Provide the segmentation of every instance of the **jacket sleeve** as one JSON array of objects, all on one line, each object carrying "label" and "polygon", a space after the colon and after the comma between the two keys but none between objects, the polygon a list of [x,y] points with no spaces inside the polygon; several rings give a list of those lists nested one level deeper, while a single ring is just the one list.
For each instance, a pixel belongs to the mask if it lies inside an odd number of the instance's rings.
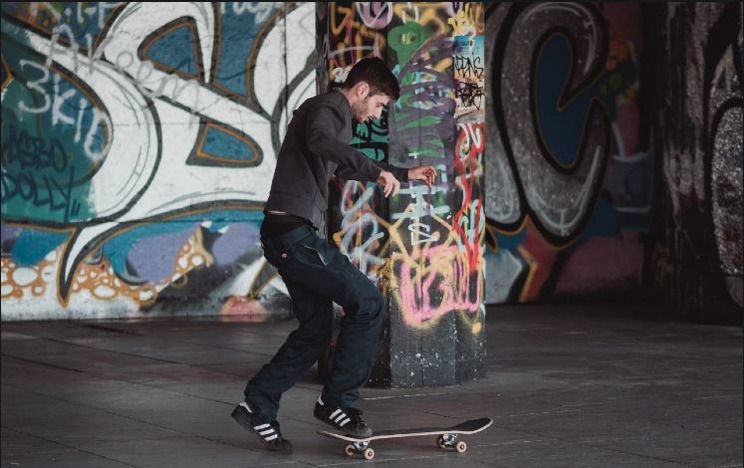
[{"label": "jacket sleeve", "polygon": [[399,182],[409,182],[408,175],[408,168],[403,168],[382,162],[376,162],[375,164],[384,170],[394,173],[393,174]]},{"label": "jacket sleeve", "polygon": [[[376,166],[383,170],[393,173],[397,180],[401,182],[408,182],[408,169],[395,166],[382,162],[373,162]],[[338,166],[335,172],[335,176],[348,180],[359,180],[353,171],[344,166]]]},{"label": "jacket sleeve", "polygon": [[344,125],[343,118],[333,106],[323,105],[307,116],[306,133],[307,150],[317,157],[331,161],[344,168],[345,174],[354,176],[346,178],[363,181],[377,181],[381,169],[357,150],[348,144],[338,139],[338,135],[342,132]]}]

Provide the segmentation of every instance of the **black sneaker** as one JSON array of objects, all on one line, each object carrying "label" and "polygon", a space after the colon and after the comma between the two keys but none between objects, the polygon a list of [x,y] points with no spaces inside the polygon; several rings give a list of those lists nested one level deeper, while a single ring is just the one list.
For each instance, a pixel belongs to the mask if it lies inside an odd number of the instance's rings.
[{"label": "black sneaker", "polygon": [[344,433],[353,437],[368,437],[372,435],[373,431],[362,418],[362,411],[355,408],[344,408],[325,405],[319,397],[314,409],[314,416],[318,419]]},{"label": "black sneaker", "polygon": [[270,450],[288,453],[292,453],[292,445],[290,441],[282,437],[278,421],[268,421],[264,420],[258,416],[257,412],[252,411],[247,403],[243,402],[236,406],[230,415],[245,429],[255,433],[260,439],[266,448]]}]

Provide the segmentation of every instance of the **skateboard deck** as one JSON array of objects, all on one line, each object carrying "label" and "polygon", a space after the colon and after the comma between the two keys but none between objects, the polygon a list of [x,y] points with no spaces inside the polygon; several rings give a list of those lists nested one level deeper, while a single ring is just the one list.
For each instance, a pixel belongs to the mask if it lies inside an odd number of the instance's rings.
[{"label": "skateboard deck", "polygon": [[465,452],[467,448],[466,442],[462,440],[456,440],[459,435],[468,435],[477,433],[489,427],[494,421],[490,418],[482,418],[469,420],[448,428],[436,427],[406,428],[395,430],[385,430],[374,433],[372,436],[361,438],[348,435],[332,430],[316,431],[323,436],[350,442],[344,449],[347,456],[361,455],[368,460],[372,460],[376,453],[369,446],[372,441],[386,439],[428,436],[437,436],[436,445],[443,449],[454,449],[459,453]]}]

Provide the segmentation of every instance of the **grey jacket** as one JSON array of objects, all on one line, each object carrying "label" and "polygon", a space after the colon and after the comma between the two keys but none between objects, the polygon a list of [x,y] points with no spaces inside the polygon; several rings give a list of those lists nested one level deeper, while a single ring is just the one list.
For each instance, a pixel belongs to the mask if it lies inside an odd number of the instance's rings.
[{"label": "grey jacket", "polygon": [[325,229],[325,215],[328,205],[328,183],[334,174],[342,178],[363,181],[377,181],[382,168],[391,172],[401,181],[407,181],[407,170],[386,164],[373,162],[348,144],[353,137],[351,108],[343,93],[332,91],[306,100],[294,113],[279,153],[268,200],[265,205],[265,210],[281,211],[307,219],[323,233]]}]

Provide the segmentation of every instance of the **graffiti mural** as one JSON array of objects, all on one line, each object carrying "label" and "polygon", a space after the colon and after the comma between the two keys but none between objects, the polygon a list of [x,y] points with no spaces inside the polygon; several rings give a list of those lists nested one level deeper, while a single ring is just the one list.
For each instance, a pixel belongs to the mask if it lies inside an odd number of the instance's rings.
[{"label": "graffiti mural", "polygon": [[744,249],[742,173],[744,169],[743,123],[744,94],[742,6],[739,1],[694,4],[666,4],[648,8],[647,15],[653,22],[654,40],[662,45],[654,57],[654,93],[653,120],[656,146],[661,158],[661,184],[656,221],[657,235],[654,240],[653,259],[656,286],[662,290],[668,307],[684,316],[702,321],[741,323],[744,304]]},{"label": "graffiti mural", "polygon": [[559,295],[612,291],[640,286],[644,263],[642,238],[648,230],[653,171],[648,139],[639,118],[640,58],[643,51],[639,4],[601,2],[592,4],[576,3],[489,4],[486,14],[487,62],[486,125],[489,143],[486,147],[485,208],[488,252],[486,294],[487,303],[539,300]]},{"label": "graffiti mural", "polygon": [[288,311],[285,287],[262,259],[257,232],[275,163],[275,156],[291,112],[301,101],[315,93],[315,29],[313,5],[260,2],[189,3],[175,4],[111,2],[4,2],[2,8],[2,319],[150,316],[161,314],[236,314],[261,318],[267,305],[278,301]]},{"label": "graffiti mural", "polygon": [[483,254],[485,223],[483,188],[485,144],[485,51],[483,5],[478,3],[414,2],[333,2],[318,8],[318,29],[327,32],[322,39],[325,68],[321,70],[328,89],[341,84],[352,65],[360,58],[372,55],[384,58],[400,83],[401,96],[378,121],[356,125],[352,144],[371,159],[406,167],[434,165],[440,176],[432,188],[419,183],[403,183],[399,195],[387,201],[373,184],[336,180],[335,185],[337,196],[331,207],[332,239],[365,274],[380,285],[390,301],[390,319],[381,348],[391,355],[381,358],[372,380],[400,385],[429,385],[470,380],[482,376],[485,264]]}]

